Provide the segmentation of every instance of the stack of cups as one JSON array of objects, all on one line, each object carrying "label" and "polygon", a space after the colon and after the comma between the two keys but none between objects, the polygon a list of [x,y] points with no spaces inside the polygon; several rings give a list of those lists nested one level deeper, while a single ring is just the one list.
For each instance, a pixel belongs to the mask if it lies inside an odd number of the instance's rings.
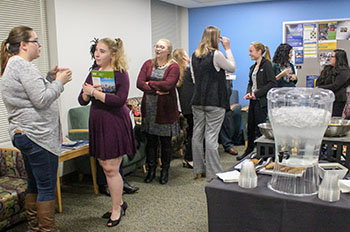
[{"label": "stack of cups", "polygon": [[319,190],[318,197],[322,200],[330,202],[338,201],[340,198],[340,190],[338,178],[338,174],[333,172],[327,171],[326,171],[324,175],[324,177],[320,186],[319,185]]},{"label": "stack of cups", "polygon": [[240,173],[238,185],[243,188],[255,188],[257,185],[257,177],[253,162],[248,161],[250,162],[247,162],[243,163]]}]

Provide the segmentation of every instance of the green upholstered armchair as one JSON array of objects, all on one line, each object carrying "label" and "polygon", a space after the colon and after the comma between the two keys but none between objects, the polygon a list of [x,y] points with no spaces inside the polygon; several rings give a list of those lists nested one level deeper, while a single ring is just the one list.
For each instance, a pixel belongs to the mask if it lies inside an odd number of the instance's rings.
[{"label": "green upholstered armchair", "polygon": [[26,219],[24,207],[25,191],[27,183],[26,180],[27,176],[25,171],[24,162],[21,153],[15,148],[0,148],[0,231],[2,231],[6,228]]}]

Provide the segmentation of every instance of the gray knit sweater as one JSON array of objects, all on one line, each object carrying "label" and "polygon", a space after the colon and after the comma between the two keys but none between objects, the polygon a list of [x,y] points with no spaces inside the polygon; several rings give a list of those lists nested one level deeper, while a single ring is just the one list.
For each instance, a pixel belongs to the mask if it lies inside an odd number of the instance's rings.
[{"label": "gray knit sweater", "polygon": [[61,133],[59,119],[59,112],[57,100],[64,88],[62,82],[58,80],[54,80],[52,76],[48,75],[47,79],[41,76],[40,72],[35,65],[18,56],[12,56],[9,60],[1,80],[0,85],[3,100],[8,111],[9,131],[12,140],[16,129],[22,129],[27,137],[40,146],[56,155],[60,155],[61,151]]}]

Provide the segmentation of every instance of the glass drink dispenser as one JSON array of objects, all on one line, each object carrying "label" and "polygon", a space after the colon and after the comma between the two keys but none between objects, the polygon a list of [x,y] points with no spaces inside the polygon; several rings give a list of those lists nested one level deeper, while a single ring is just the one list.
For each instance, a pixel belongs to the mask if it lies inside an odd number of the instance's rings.
[{"label": "glass drink dispenser", "polygon": [[274,88],[269,91],[267,96],[268,100],[268,113],[275,139],[275,165],[271,180],[268,184],[269,188],[276,192],[291,195],[304,196],[316,194],[318,191],[319,180],[317,167],[321,143],[331,117],[334,98],[333,92],[328,90],[315,88]]}]

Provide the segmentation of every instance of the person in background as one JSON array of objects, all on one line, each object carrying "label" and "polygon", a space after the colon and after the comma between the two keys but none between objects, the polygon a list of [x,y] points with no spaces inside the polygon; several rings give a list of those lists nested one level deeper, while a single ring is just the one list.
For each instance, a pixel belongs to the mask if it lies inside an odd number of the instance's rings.
[{"label": "person in background", "polygon": [[277,87],[277,83],[270,59],[270,55],[268,47],[259,42],[252,42],[249,48],[249,56],[252,58],[250,59],[255,61],[255,64],[250,67],[249,77],[249,81],[247,89],[247,94],[243,97],[250,100],[249,106],[248,117],[248,145],[243,155],[237,157],[237,161],[242,159],[249,154],[254,150],[255,146],[254,140],[261,136],[258,126],[258,124],[266,122],[267,116],[267,100],[266,96],[268,91],[273,87]]},{"label": "person in background", "polygon": [[193,117],[191,105],[191,101],[193,94],[194,88],[194,84],[191,75],[190,66],[189,68],[190,59],[187,53],[184,49],[175,49],[173,53],[173,57],[180,67],[180,77],[178,82],[177,87],[181,109],[181,112],[186,119],[188,125],[187,132],[185,140],[185,147],[186,147],[183,164],[183,167],[193,169],[192,145],[193,123]]},{"label": "person in background", "polygon": [[[105,194],[106,196],[110,196],[110,192],[108,188],[107,180],[105,175],[103,169],[99,163],[99,162],[96,163],[97,173],[97,182],[99,190],[99,193]],[[132,194],[138,191],[139,189],[138,187],[130,185],[126,180],[123,173],[122,166],[121,164],[120,167],[119,171],[121,176],[123,180],[123,194]],[[92,44],[90,48],[90,55],[94,62],[90,69],[91,70],[95,69],[99,67],[96,62],[94,55],[95,54],[96,46],[98,42],[98,38],[94,38],[94,40],[91,40]]]},{"label": "person in background", "polygon": [[293,55],[293,48],[289,44],[283,43],[282,43],[277,48],[273,58],[273,68],[276,78],[278,85],[278,87],[295,87],[297,82],[297,77],[295,73],[295,69],[294,65],[290,62]]},{"label": "person in background", "polygon": [[61,130],[59,120],[59,109],[57,100],[64,89],[64,85],[72,80],[72,73],[69,69],[56,67],[50,71],[45,79],[32,61],[40,57],[40,50],[41,46],[36,33],[32,28],[24,26],[19,26],[12,29],[7,38],[1,43],[1,77],[2,75],[1,88],[2,98],[8,112],[9,130],[13,145],[21,151],[24,161],[27,177],[27,186],[25,200],[25,207],[28,225],[30,231],[58,231],[55,222],[55,194],[57,179],[58,157],[61,153]]},{"label": "person in background", "polygon": [[[215,178],[217,173],[222,171],[218,149],[218,136],[225,116],[225,112],[229,107],[228,95],[226,87],[226,76],[225,71],[230,72],[235,72],[236,66],[235,61],[230,48],[230,40],[225,37],[221,37],[219,28],[212,26],[207,26],[204,31],[200,43],[198,47],[192,56],[192,68],[195,85],[194,92],[192,99],[192,108],[194,124],[192,143],[192,150],[194,165],[194,172],[196,180],[205,176],[210,179]],[[227,59],[219,49],[219,42],[221,42],[225,51]],[[205,152],[203,145],[203,140],[205,140]]]},{"label": "person in background", "polygon": [[331,90],[335,95],[335,100],[333,103],[333,107],[332,116],[341,117],[344,109],[347,97],[346,94],[346,89],[350,83],[350,71],[346,52],[341,49],[335,49],[332,53],[329,64],[324,67],[319,77],[316,82],[317,87]]},{"label": "person in background", "polygon": [[93,84],[91,72],[87,77],[77,101],[82,105],[86,105],[92,103],[90,111],[89,126],[89,151],[91,155],[98,159],[99,163],[102,167],[107,179],[108,188],[112,199],[112,209],[106,212],[102,217],[109,219],[106,226],[111,227],[118,225],[128,206],[126,202],[122,200],[123,182],[119,170],[122,160],[122,156],[125,154],[132,156],[135,154],[135,148],[133,131],[128,109],[126,105],[129,89],[129,77],[127,71],[127,65],[124,50],[123,41],[119,38],[117,39],[105,38],[98,41],[94,55],[96,62],[98,71],[109,71],[114,73],[114,90],[107,93],[99,86]]},{"label": "person in background", "polygon": [[147,134],[146,155],[146,162],[148,169],[147,175],[144,182],[149,183],[155,178],[159,143],[160,139],[160,144],[162,168],[159,181],[161,185],[168,183],[168,175],[172,152],[172,145],[171,140],[172,136],[177,136],[180,130],[178,120],[179,115],[177,102],[176,89],[176,84],[180,76],[179,66],[172,58],[172,45],[170,41],[166,39],[160,39],[155,46],[155,57],[145,62],[140,71],[137,81],[137,88],[144,92],[141,107],[142,121],[141,130]]},{"label": "person in background", "polygon": [[[238,151],[234,148],[235,143],[237,143],[241,129],[241,106],[238,104],[232,104],[231,106],[230,104],[230,109],[225,112],[225,117],[223,122],[221,128],[219,135],[219,140],[223,147],[225,151],[226,152],[232,155],[238,155]],[[226,83],[229,101],[232,93],[232,80],[227,80]]]}]

